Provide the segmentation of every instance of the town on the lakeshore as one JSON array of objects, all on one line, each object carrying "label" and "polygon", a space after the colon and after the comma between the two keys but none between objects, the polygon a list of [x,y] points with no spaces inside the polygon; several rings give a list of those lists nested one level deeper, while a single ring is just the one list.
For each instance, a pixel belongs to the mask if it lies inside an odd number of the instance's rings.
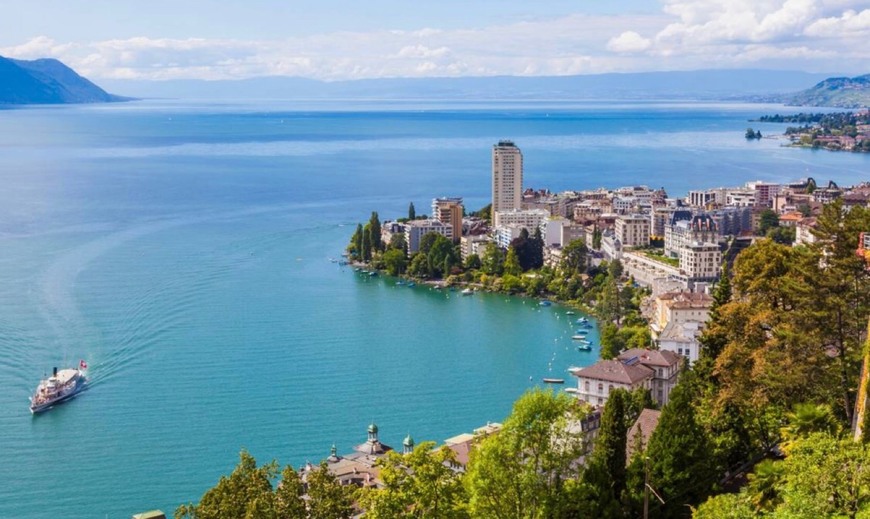
[{"label": "town on the lakeshore", "polygon": [[[649,331],[647,347],[622,349],[613,359],[604,359],[585,367],[568,369],[576,383],[566,390],[592,409],[576,428],[591,447],[607,397],[615,390],[647,390],[659,408],[667,403],[682,369],[700,359],[700,338],[715,300],[710,291],[738,254],[762,236],[787,245],[811,244],[816,240],[813,230],[823,206],[837,199],[846,207],[870,207],[870,182],[843,188],[831,180],[822,186],[812,177],[784,184],[755,180],[740,186],[692,190],[681,198],[670,197],[663,187],[634,186],[558,192],[524,187],[523,152],[514,141],[502,140],[492,146],[492,204],[480,213],[467,214],[462,197],[433,197],[430,216],[411,214],[395,220],[378,221],[381,244],[401,244],[406,259],[419,256],[427,237],[438,236],[452,242],[460,253],[461,265],[479,265],[495,247],[502,252],[502,262],[513,244],[534,234],[542,239],[543,267],[556,269],[563,264],[565,250],[582,243],[587,250],[584,258],[589,266],[618,261],[623,266],[622,276],[645,295],[640,311]],[[369,425],[367,440],[346,457],[336,456],[335,446],[326,464],[339,480],[364,485],[378,485],[377,457],[391,449],[377,441],[377,425]],[[498,431],[500,424],[491,424],[443,442],[456,454],[456,469],[461,470],[476,439]],[[661,410],[645,409],[632,426],[646,441],[655,429]],[[354,241],[375,240],[365,235],[372,227],[359,227],[350,247],[352,258],[386,268],[361,251],[372,244],[353,250]],[[456,276],[460,269],[441,269],[441,280],[429,281],[437,288],[474,278]],[[860,255],[870,250],[870,231],[861,237]],[[408,274],[409,260],[391,274]],[[414,446],[409,435],[402,446],[404,453]]]},{"label": "town on the lakeshore", "polygon": [[[806,441],[836,442],[845,451],[867,440],[870,427],[870,343],[859,353],[868,313],[855,305],[856,322],[821,332],[811,319],[829,320],[803,284],[818,283],[829,299],[863,297],[870,265],[870,181],[848,187],[809,178],[789,183],[754,181],[738,186],[691,190],[683,197],[672,197],[661,187],[634,186],[558,192],[524,187],[523,153],[515,142],[503,139],[492,146],[491,205],[475,212],[467,213],[459,196],[433,198],[430,216],[418,215],[412,203],[406,217],[382,221],[375,211],[368,223],[358,225],[342,262],[367,279],[387,271],[396,285],[429,284],[433,290],[461,289],[462,296],[481,290],[524,295],[547,307],[553,299],[564,305],[553,309],[579,328],[572,338],[588,352],[587,330],[597,325],[601,359],[587,366],[566,368],[571,380],[562,391],[531,390],[518,401],[511,416],[445,440],[439,448],[433,441],[416,443],[409,433],[397,449],[382,442],[378,425],[370,423],[351,452],[342,454],[334,443],[322,461],[284,470],[275,501],[300,510],[290,517],[394,517],[393,513],[429,506],[459,507],[458,517],[483,517],[501,506],[527,506],[538,515],[543,505],[611,517],[647,516],[652,491],[669,518],[687,516],[685,507],[703,503],[707,510],[720,510],[715,498],[734,499],[745,518],[777,503],[758,505],[740,489],[758,463],[781,460],[812,430],[831,435]],[[553,488],[550,503],[522,503],[522,496],[481,497],[503,489],[501,475]],[[195,517],[220,496],[235,496],[224,479],[196,505],[181,505],[175,517]],[[794,366],[828,375],[831,363],[841,363],[836,376],[793,377],[780,400],[768,395]],[[732,429],[752,438],[740,420],[755,420],[757,412],[780,414],[757,422],[759,439],[737,444]],[[546,467],[529,463],[529,450],[542,449],[559,462]],[[256,464],[245,452],[233,477],[249,477]],[[812,273],[801,282],[774,282],[806,275],[790,269],[789,262],[808,261],[802,268]],[[694,415],[705,407],[707,415],[736,422],[700,424]],[[803,393],[832,385],[843,391],[824,390],[813,404]],[[800,412],[809,412],[816,425],[788,425],[801,419]],[[552,477],[584,482],[577,487],[561,487]],[[422,496],[436,485],[452,490],[440,496]],[[275,477],[274,464],[261,467],[265,478]],[[745,387],[758,384],[761,392],[741,394]],[[730,272],[741,299],[732,298]],[[544,378],[542,383],[565,384],[563,378]],[[782,290],[796,301],[781,305]],[[681,489],[700,485],[705,487],[690,495]],[[541,436],[528,435],[528,428],[537,428]],[[849,432],[836,421],[853,424]],[[760,286],[746,288],[758,276]],[[539,406],[524,415],[525,406]],[[683,463],[692,468],[674,472]]]}]

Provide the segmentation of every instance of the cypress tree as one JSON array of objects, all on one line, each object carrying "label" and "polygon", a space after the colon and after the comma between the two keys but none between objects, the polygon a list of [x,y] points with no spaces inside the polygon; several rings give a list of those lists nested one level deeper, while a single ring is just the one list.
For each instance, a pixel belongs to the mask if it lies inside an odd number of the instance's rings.
[{"label": "cypress tree", "polygon": [[372,236],[371,229],[370,225],[366,225],[363,231],[362,236],[361,257],[364,262],[369,262],[372,257]]},{"label": "cypress tree", "polygon": [[371,239],[372,251],[378,251],[383,250],[381,239],[381,226],[377,212],[372,212],[369,223],[371,235]]},{"label": "cypress tree", "polygon": [[408,212],[408,219],[413,221],[416,217],[416,213],[415,208],[413,203],[412,201],[409,205]]},{"label": "cypress tree", "polygon": [[609,394],[602,416],[600,429],[597,437],[593,456],[595,461],[603,465],[609,477],[611,494],[614,499],[618,499],[625,487],[626,475],[626,446],[628,426],[626,419],[630,396],[626,390],[616,389]]},{"label": "cypress tree", "polygon": [[689,505],[696,506],[708,496],[717,478],[717,467],[705,431],[697,421],[692,397],[698,390],[696,376],[691,372],[684,372],[680,382],[671,392],[669,403],[663,408],[657,428],[653,433],[647,450],[650,466],[650,483],[665,501],[664,506],[657,502],[651,512],[651,516],[667,518],[685,516]]},{"label": "cypress tree", "polygon": [[355,232],[352,238],[353,249],[353,257],[358,260],[362,258],[363,234],[363,229],[361,224],[358,224]]}]

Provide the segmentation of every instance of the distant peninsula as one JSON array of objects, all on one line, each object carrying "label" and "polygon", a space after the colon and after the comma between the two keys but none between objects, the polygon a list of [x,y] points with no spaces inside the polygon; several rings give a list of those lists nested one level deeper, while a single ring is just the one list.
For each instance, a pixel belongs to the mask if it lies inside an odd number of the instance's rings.
[{"label": "distant peninsula", "polygon": [[852,109],[870,107],[870,73],[853,78],[843,77],[834,77],[823,80],[811,88],[793,95],[785,100],[786,104],[796,106],[833,107]]},{"label": "distant peninsula", "polygon": [[100,103],[129,101],[134,99],[110,94],[56,59],[39,59],[30,61],[10,59],[0,56],[0,105],[59,104],[86,103]]}]

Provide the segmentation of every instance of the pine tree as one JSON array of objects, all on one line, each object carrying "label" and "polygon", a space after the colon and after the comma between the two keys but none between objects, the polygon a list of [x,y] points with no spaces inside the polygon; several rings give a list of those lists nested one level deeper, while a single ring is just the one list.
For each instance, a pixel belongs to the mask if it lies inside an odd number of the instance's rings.
[{"label": "pine tree", "polygon": [[413,203],[412,201],[409,205],[408,212],[408,219],[413,221],[416,217],[416,213],[415,208]]}]

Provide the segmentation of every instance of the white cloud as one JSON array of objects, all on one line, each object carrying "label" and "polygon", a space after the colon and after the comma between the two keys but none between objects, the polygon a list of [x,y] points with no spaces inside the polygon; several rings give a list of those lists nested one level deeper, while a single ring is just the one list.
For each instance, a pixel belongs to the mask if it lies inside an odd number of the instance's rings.
[{"label": "white cloud", "polygon": [[870,9],[865,9],[859,13],[853,10],[844,11],[841,16],[824,18],[817,20],[808,26],[804,31],[806,35],[816,37],[833,37],[845,35],[855,35],[860,37],[864,37],[866,43],[870,37]]},{"label": "white cloud", "polygon": [[91,78],[179,79],[183,78],[228,79],[274,75],[297,76],[328,80],[368,78],[481,75],[556,75],[635,71],[754,66],[846,72],[867,63],[862,51],[870,39],[870,12],[864,0],[662,0],[662,13],[637,15],[574,15],[473,28],[447,30],[430,27],[418,29],[328,33],[274,40],[207,39],[199,38],[173,39],[142,36],[91,42],[58,42],[45,35],[0,50],[0,54],[25,59],[48,56],[58,58]]},{"label": "white cloud", "polygon": [[619,35],[609,40],[606,46],[608,50],[619,53],[634,53],[643,51],[648,49],[652,44],[651,40],[644,38],[636,32],[632,31],[626,31]]}]

